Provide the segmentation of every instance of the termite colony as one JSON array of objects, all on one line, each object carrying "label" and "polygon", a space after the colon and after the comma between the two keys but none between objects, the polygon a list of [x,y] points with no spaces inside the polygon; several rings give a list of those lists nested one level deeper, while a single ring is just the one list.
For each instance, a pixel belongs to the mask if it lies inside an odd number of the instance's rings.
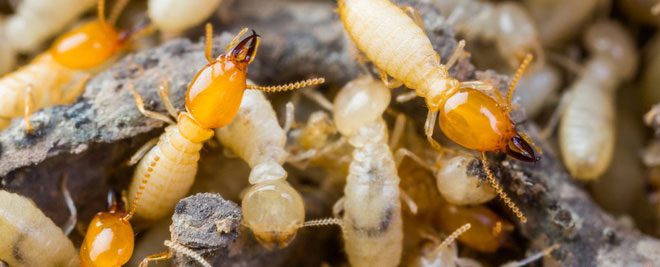
[{"label": "termite colony", "polygon": [[[126,110],[148,124],[165,126],[131,141],[130,148],[107,176],[112,184],[105,203],[82,203],[81,185],[70,190],[67,184],[77,177],[63,176],[56,193],[66,205],[67,223],[49,218],[53,211],[26,196],[0,186],[0,266],[148,266],[182,256],[201,266],[214,266],[241,255],[240,250],[252,245],[249,257],[294,251],[317,256],[330,266],[516,266],[559,263],[570,245],[528,236],[529,224],[544,224],[535,196],[547,188],[519,169],[543,172],[546,149],[552,161],[556,155],[576,185],[589,189],[595,201],[625,221],[635,221],[644,232],[660,235],[656,222],[634,212],[636,205],[655,206],[660,219],[660,142],[657,137],[643,152],[642,112],[659,101],[660,37],[649,37],[660,23],[660,3],[638,0],[553,0],[492,1],[482,0],[336,0],[321,6],[330,11],[349,53],[340,56],[356,67],[342,79],[332,80],[306,69],[262,71],[280,54],[283,41],[251,24],[226,26],[222,13],[240,17],[238,3],[215,0],[62,0],[10,1],[11,10],[0,18],[0,129],[8,128],[26,138],[39,137],[45,124],[32,118],[33,113],[78,104],[90,81],[106,72],[116,74],[112,65],[129,66],[131,78],[113,88],[118,100],[131,105]],[[240,239],[219,256],[200,247],[184,245],[168,234],[176,229],[167,225],[179,201],[195,192],[218,192],[241,205]],[[160,84],[148,88],[139,80],[158,72],[152,65],[131,63],[142,48],[193,37],[202,40],[194,49],[195,65],[180,68],[188,72],[186,82],[165,73],[156,73]],[[331,233],[332,254],[304,250],[309,236],[320,232]],[[296,72],[301,80],[279,85],[261,85],[264,81],[285,79],[252,75],[251,68],[259,74]],[[644,116],[644,122],[660,133],[660,109],[658,105]],[[438,28],[451,30],[451,49],[437,50]],[[218,235],[229,235],[222,222],[214,222]],[[498,71],[465,71],[472,61],[478,69]],[[423,10],[434,10],[432,23]],[[94,214],[77,214],[94,206]],[[213,40],[219,26],[225,34]],[[303,5],[304,0],[286,5]]]}]

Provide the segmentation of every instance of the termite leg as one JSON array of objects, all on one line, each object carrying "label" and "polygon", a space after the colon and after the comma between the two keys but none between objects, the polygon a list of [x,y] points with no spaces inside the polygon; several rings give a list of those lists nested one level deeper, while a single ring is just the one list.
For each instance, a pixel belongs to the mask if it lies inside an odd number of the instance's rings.
[{"label": "termite leg", "polygon": [[501,199],[509,208],[522,223],[527,223],[527,218],[512,200],[508,196],[503,190],[502,187],[496,179],[494,175],[490,169],[488,164],[487,159],[485,152],[482,152],[481,156],[481,160],[483,168],[485,172],[489,183],[491,187],[495,190],[497,194]]},{"label": "termite leg", "polygon": [[149,141],[140,147],[131,157],[125,164],[126,166],[130,166],[134,165],[140,161],[158,142],[158,138],[154,138]]},{"label": "termite leg", "polygon": [[573,92],[571,91],[567,91],[563,93],[557,106],[552,113],[546,124],[543,128],[540,133],[540,137],[546,141],[554,132],[562,116],[565,111]]},{"label": "termite leg", "polygon": [[405,131],[406,118],[403,114],[396,112],[396,117],[393,129],[392,128],[392,133],[390,137],[389,143],[389,147],[392,149],[396,147],[399,143],[403,135],[404,129]]},{"label": "termite leg", "polygon": [[397,168],[400,165],[405,157],[409,157],[410,158],[418,164],[423,167],[433,172],[435,171],[435,168],[422,159],[411,151],[405,148],[400,148],[395,152],[394,157]]},{"label": "termite leg", "polygon": [[396,97],[396,101],[400,103],[403,103],[411,100],[418,96],[417,95],[415,91],[411,91],[399,95]]},{"label": "termite leg", "polygon": [[385,71],[377,68],[377,73],[378,73],[381,80],[385,85],[387,87],[391,89],[397,88],[403,85],[403,82],[402,82],[390,77],[389,76]]},{"label": "termite leg", "polygon": [[27,89],[25,90],[24,99],[24,120],[26,128],[25,128],[28,133],[32,132],[33,128],[30,121],[30,115],[32,114],[34,107],[34,100],[32,90],[33,90],[33,86],[31,85],[27,85]]},{"label": "termite leg", "polygon": [[426,119],[424,128],[426,137],[432,148],[439,152],[442,152],[443,150],[442,146],[435,140],[433,138],[433,134],[438,114],[438,112],[433,110],[429,110],[427,114],[427,119]]},{"label": "termite leg", "polygon": [[454,51],[450,57],[449,58],[446,64],[445,64],[447,69],[450,69],[464,54],[465,40],[462,40],[458,42],[456,47]]},{"label": "termite leg", "polygon": [[504,264],[502,267],[520,267],[525,266],[533,262],[551,254],[553,251],[559,247],[559,244],[555,244],[551,246],[528,257],[524,259],[519,261],[515,261]]},{"label": "termite leg", "polygon": [[404,5],[399,7],[410,16],[417,25],[425,31],[426,31],[424,23],[422,18],[415,8],[411,7],[413,6]]},{"label": "termite leg", "polygon": [[131,94],[133,95],[136,106],[140,112],[141,113],[146,117],[162,121],[169,124],[175,124],[175,122],[167,116],[153,111],[147,110],[146,110],[144,106],[144,102],[142,98],[139,94],[135,89],[132,83],[128,83],[127,87]]},{"label": "termite leg", "polygon": [[285,114],[285,121],[283,127],[284,133],[288,133],[291,129],[292,128],[294,123],[295,123],[295,111],[294,113],[295,108],[293,103],[292,102],[288,102],[285,106],[286,111]]},{"label": "termite leg", "polygon": [[73,102],[73,101],[81,95],[84,91],[88,81],[92,78],[91,74],[87,73],[74,85],[73,85],[71,89],[67,91],[65,95],[61,98],[62,102],[60,103],[64,104]]},{"label": "termite leg", "polygon": [[174,118],[178,118],[178,112],[176,108],[173,105],[170,99],[169,94],[169,83],[167,79],[164,79],[159,87],[159,96],[166,109],[170,115]]},{"label": "termite leg", "polygon": [[405,203],[408,208],[413,215],[416,215],[418,211],[418,207],[416,203],[413,198],[404,191],[402,190],[400,190],[400,196],[401,200]]},{"label": "termite leg", "polygon": [[70,213],[70,217],[69,218],[62,228],[65,235],[68,236],[74,229],[77,223],[77,209],[69,191],[67,185],[68,179],[68,175],[65,174],[62,178],[61,183],[61,190],[67,207]]},{"label": "termite leg", "polygon": [[166,252],[162,252],[155,254],[150,255],[145,258],[140,262],[139,267],[146,267],[148,266],[150,262],[156,261],[167,260],[172,258],[173,256],[171,252],[169,251],[164,251]]},{"label": "termite leg", "polygon": [[341,213],[344,211],[345,197],[342,196],[342,197],[337,200],[333,205],[332,208],[332,212],[334,217],[340,217]]},{"label": "termite leg", "polygon": [[333,109],[333,104],[322,94],[315,90],[301,90],[301,93],[306,97],[312,100],[317,103],[320,107],[326,110],[331,112]]}]

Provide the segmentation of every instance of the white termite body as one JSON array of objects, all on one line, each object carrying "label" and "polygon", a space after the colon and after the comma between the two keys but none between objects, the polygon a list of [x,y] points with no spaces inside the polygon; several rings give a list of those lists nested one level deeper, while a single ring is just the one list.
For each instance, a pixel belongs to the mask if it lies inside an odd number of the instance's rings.
[{"label": "white termite body", "polygon": [[203,22],[216,11],[222,0],[188,0],[184,1],[178,0],[148,0],[148,14],[155,26],[160,30],[167,33],[177,34],[182,32],[189,28],[197,25]]},{"label": "white termite body", "polygon": [[259,91],[246,89],[238,113],[228,126],[216,130],[216,136],[222,144],[248,163],[252,169],[249,178],[251,186],[244,194],[242,204],[244,224],[254,232],[256,238],[266,247],[284,247],[292,241],[305,218],[304,203],[300,195],[286,180],[288,174],[282,166],[289,155],[285,149],[287,134],[285,130],[279,125],[276,114],[267,98]]},{"label": "white termite body", "polygon": [[607,168],[612,158],[615,140],[615,106],[614,93],[621,83],[633,76],[637,66],[636,50],[632,39],[621,25],[608,21],[604,21],[592,24],[585,35],[585,45],[593,56],[587,63],[582,74],[570,88],[570,98],[560,122],[559,136],[560,146],[564,162],[569,171],[576,179],[591,180],[598,178]]},{"label": "white termite body", "polygon": [[390,148],[387,143],[387,127],[381,116],[389,104],[391,96],[388,87],[368,76],[362,76],[350,82],[342,88],[334,100],[333,109],[333,117],[338,130],[354,148],[344,191],[343,210],[343,224],[345,247],[351,266],[397,266],[401,260],[403,234],[402,230],[401,207],[397,169]]},{"label": "white termite body", "polygon": [[79,266],[78,254],[72,243],[66,236],[61,229],[54,224],[52,220],[45,216],[41,210],[28,198],[2,190],[0,190],[0,259],[11,266]]},{"label": "white termite body", "polygon": [[7,42],[15,49],[20,52],[33,52],[40,48],[41,44],[62,30],[68,25],[72,23],[76,18],[96,4],[98,0],[23,0],[18,7],[16,13],[9,18],[6,25]]},{"label": "white termite body", "polygon": [[138,192],[141,192],[140,198],[140,205],[136,207],[135,213],[136,217],[149,221],[154,221],[162,218],[170,213],[178,201],[186,195],[193,183],[197,171],[200,152],[204,142],[212,137],[214,131],[202,128],[185,113],[181,113],[176,125],[171,125],[165,128],[165,132],[160,137],[157,144],[141,159],[135,170],[129,191],[129,200],[134,204]]}]

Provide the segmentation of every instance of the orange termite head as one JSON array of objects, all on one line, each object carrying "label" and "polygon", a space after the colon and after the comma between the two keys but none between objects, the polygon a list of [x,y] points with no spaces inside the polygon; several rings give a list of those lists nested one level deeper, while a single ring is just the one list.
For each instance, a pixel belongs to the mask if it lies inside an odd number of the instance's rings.
[{"label": "orange termite head", "polygon": [[251,35],[238,42],[233,48],[228,49],[225,53],[214,59],[210,56],[211,46],[211,31],[208,27],[206,54],[209,63],[198,72],[189,85],[186,95],[186,108],[198,125],[206,129],[219,128],[229,124],[238,111],[242,97],[247,85],[247,67],[254,59],[258,49],[260,36],[253,30]]},{"label": "orange termite head", "polygon": [[129,221],[125,219],[125,212],[121,211],[119,206],[112,196],[113,194],[109,195],[110,206],[108,212],[101,212],[97,213],[90,223],[80,250],[80,256],[81,266],[120,266],[126,263],[132,256],[134,245],[134,234],[133,229]]},{"label": "orange termite head", "polygon": [[50,49],[50,53],[56,61],[66,67],[74,69],[91,69],[101,65],[114,56],[117,52],[121,50],[133,34],[145,26],[141,25],[133,29],[124,31],[118,31],[113,25],[119,14],[128,0],[118,1],[114,8],[110,19],[106,23],[104,12],[104,0],[99,1],[98,20],[88,22],[77,27],[59,37],[53,44]]},{"label": "orange termite head", "polygon": [[516,159],[527,162],[535,162],[540,160],[540,155],[538,155],[530,141],[524,136],[518,133],[517,133],[510,138],[507,144],[506,151],[505,149],[506,154]]}]

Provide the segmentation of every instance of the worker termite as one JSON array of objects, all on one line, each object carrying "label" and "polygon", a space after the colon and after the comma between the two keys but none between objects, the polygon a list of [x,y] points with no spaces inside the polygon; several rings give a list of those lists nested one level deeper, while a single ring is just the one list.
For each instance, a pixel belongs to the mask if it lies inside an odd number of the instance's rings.
[{"label": "worker termite", "polygon": [[259,45],[260,37],[254,31],[247,37],[240,41],[240,37],[246,33],[248,29],[243,29],[231,42],[224,53],[216,58],[212,58],[212,25],[206,24],[206,44],[205,55],[208,62],[195,76],[188,87],[185,100],[186,112],[178,113],[169,100],[169,90],[166,83],[160,87],[160,95],[165,106],[171,116],[177,118],[176,124],[167,115],[145,110],[143,100],[130,84],[128,87],[135,99],[138,110],[147,117],[163,121],[170,124],[157,142],[153,140],[140,149],[130,163],[136,163],[143,154],[144,156],[137,166],[129,191],[129,198],[133,203],[140,199],[144,204],[136,209],[136,217],[150,221],[162,218],[173,209],[177,201],[187,193],[193,183],[199,158],[199,152],[204,142],[214,135],[213,129],[224,127],[230,123],[238,111],[245,89],[255,89],[267,92],[277,92],[291,90],[325,82],[322,78],[308,80],[291,84],[272,86],[246,85],[247,66],[254,60]]},{"label": "worker termite", "polygon": [[556,47],[571,39],[579,33],[581,28],[584,27],[598,7],[609,1],[595,0],[584,0],[580,1],[562,0],[525,0],[524,3],[530,14],[534,19],[539,30],[540,34],[539,36],[543,45],[550,47]]},{"label": "worker termite", "polygon": [[[461,82],[450,76],[448,70],[462,53],[461,49],[457,49],[445,65],[440,64],[440,56],[434,51],[430,41],[418,24],[401,9],[387,0],[339,0],[338,11],[345,28],[354,43],[378,69],[385,83],[391,86],[403,84],[412,89],[420,96],[424,98],[429,110],[425,126],[425,133],[430,144],[437,150],[442,151],[441,146],[432,137],[436,121],[440,113],[439,125],[446,136],[453,141],[469,149],[480,151],[489,182],[503,200],[522,222],[526,222],[525,216],[505,193],[487,166],[486,151],[503,152],[517,159],[528,162],[534,162],[540,159],[529,139],[517,131],[509,116],[512,95],[523,72],[532,59],[531,54],[525,57],[509,87],[507,100],[487,95],[484,91],[492,86],[480,81]],[[384,34],[382,29],[396,29]],[[388,75],[399,82],[389,82]]]},{"label": "worker termite", "polygon": [[97,0],[22,0],[19,4],[15,14],[8,18],[6,26],[7,39],[2,40],[7,41],[10,46],[18,52],[31,52],[38,49],[43,41],[47,40],[57,33],[61,31],[83,13],[94,6]]},{"label": "worker termite", "polygon": [[622,26],[612,21],[601,21],[590,26],[584,36],[584,45],[593,56],[588,61],[581,76],[575,81],[569,90],[568,101],[565,107],[559,107],[564,111],[560,121],[559,138],[561,151],[564,163],[573,177],[583,180],[592,180],[598,178],[607,168],[612,158],[615,140],[614,133],[614,94],[619,85],[633,76],[637,67],[637,58],[634,44],[632,38]]},{"label": "worker termite", "polygon": [[81,246],[79,254],[81,266],[86,267],[93,267],[120,266],[126,263],[131,257],[133,253],[134,243],[134,232],[130,220],[133,216],[138,204],[138,201],[131,203],[130,210],[127,214],[121,207],[111,191],[108,196],[109,208],[107,212],[100,212],[95,215],[89,225],[84,239]]},{"label": "worker termite", "polygon": [[24,116],[27,131],[33,130],[29,120],[29,115],[33,110],[52,105],[65,104],[72,102],[83,92],[85,84],[94,68],[98,68],[118,54],[130,39],[132,35],[141,30],[142,25],[130,30],[118,32],[113,25],[120,13],[126,0],[119,1],[115,6],[108,21],[106,21],[104,11],[104,0],[98,0],[98,20],[86,23],[60,36],[53,44],[48,51],[38,56],[29,64],[0,78],[0,98],[2,102],[0,106],[0,128],[6,126],[13,117]]},{"label": "worker termite", "polygon": [[5,262],[11,266],[78,266],[79,264],[75,249],[72,243],[60,229],[29,199],[0,189],[0,260]]},{"label": "worker termite", "polygon": [[242,200],[243,224],[252,231],[261,244],[270,249],[277,247],[285,247],[293,240],[300,225],[304,222],[305,214],[303,199],[300,195],[286,180],[287,173],[282,166],[289,155],[285,149],[288,129],[293,118],[292,104],[287,106],[287,120],[284,129],[279,125],[276,114],[271,105],[262,92],[251,90],[246,90],[237,115],[231,123],[225,127],[216,130],[216,136],[223,146],[231,150],[241,158],[247,162],[252,169],[249,176],[250,188],[244,192]]},{"label": "worker termite", "polygon": [[190,0],[186,1],[174,0],[148,0],[148,14],[155,26],[160,30],[169,34],[178,34],[189,28],[200,24],[216,11],[222,0]]}]

